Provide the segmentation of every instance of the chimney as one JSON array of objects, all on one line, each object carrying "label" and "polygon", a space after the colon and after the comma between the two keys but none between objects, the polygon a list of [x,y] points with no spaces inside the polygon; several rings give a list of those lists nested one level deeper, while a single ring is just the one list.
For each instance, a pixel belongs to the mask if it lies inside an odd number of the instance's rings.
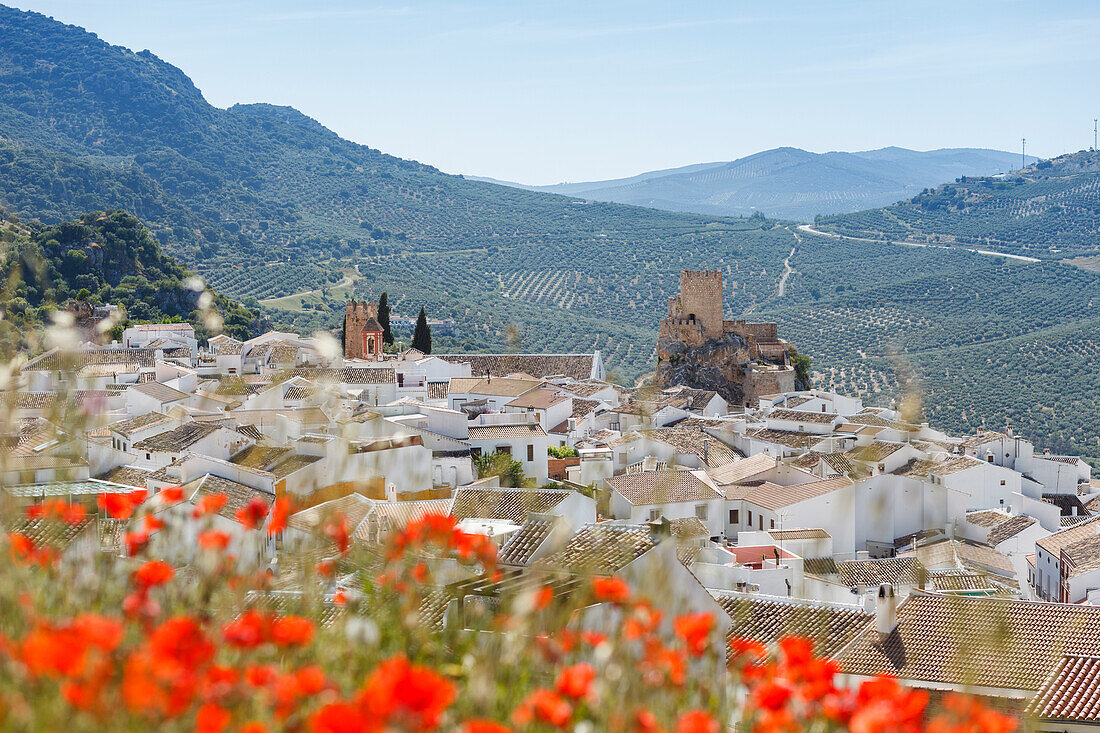
[{"label": "chimney", "polygon": [[897,603],[892,583],[883,583],[879,585],[875,606],[875,626],[880,638],[884,638],[895,630],[897,623]]},{"label": "chimney", "polygon": [[709,453],[709,445],[710,439],[705,436],[702,440],[703,453],[702,460],[703,458],[704,469],[708,463]]}]

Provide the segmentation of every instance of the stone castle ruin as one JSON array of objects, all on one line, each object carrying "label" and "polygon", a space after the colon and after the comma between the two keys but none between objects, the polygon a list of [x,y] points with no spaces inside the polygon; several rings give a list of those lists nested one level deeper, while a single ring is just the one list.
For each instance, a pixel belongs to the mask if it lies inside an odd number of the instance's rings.
[{"label": "stone castle ruin", "polygon": [[723,312],[724,283],[721,271],[686,271],[681,272],[680,293],[669,300],[668,315],[660,321],[656,381],[662,387],[680,385],[716,391],[732,405],[751,405],[759,396],[796,390],[795,372],[790,363],[790,345],[778,336],[778,328],[776,323],[751,323],[744,320],[725,320]]}]

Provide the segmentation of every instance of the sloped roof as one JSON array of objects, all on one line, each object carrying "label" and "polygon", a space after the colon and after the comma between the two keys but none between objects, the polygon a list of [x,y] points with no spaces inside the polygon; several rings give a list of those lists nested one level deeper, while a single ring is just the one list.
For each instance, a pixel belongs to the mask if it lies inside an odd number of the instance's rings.
[{"label": "sloped roof", "polygon": [[733,484],[767,470],[776,467],[776,458],[763,454],[757,454],[722,466],[709,468],[707,472],[718,485]]},{"label": "sloped roof", "polygon": [[861,632],[872,620],[873,616],[855,608],[845,608],[809,602],[794,601],[712,590],[711,593],[733,621],[729,634],[730,638],[747,638],[769,646],[786,636],[795,635],[807,637],[813,641],[818,655],[831,658]]},{"label": "sloped roof", "polygon": [[676,448],[678,452],[696,454],[702,461],[706,455],[704,463],[706,467],[722,466],[733,462],[743,456],[740,452],[707,433],[700,428],[687,427],[647,429],[644,434],[651,439],[663,442]]},{"label": "sloped roof", "polygon": [[453,363],[469,363],[471,367],[471,374],[477,376],[488,374],[492,376],[502,376],[518,372],[524,372],[539,378],[560,374],[576,380],[586,380],[592,376],[596,354],[432,354],[446,361]]},{"label": "sloped roof", "polygon": [[1026,709],[1026,714],[1040,719],[1073,722],[1100,723],[1100,656],[1071,654],[1060,659]]},{"label": "sloped roof", "polygon": [[184,485],[184,493],[192,503],[196,503],[204,496],[218,494],[226,496],[227,500],[218,513],[222,517],[236,521],[236,512],[246,506],[255,498],[260,498],[269,508],[275,500],[274,495],[262,490],[256,489],[238,482],[211,474],[206,474]]},{"label": "sloped roof", "polygon": [[568,497],[572,492],[565,490],[543,489],[517,489],[461,488],[456,491],[451,509],[451,515],[460,520],[473,518],[509,520],[518,524],[524,523],[530,513],[542,513],[549,512]]},{"label": "sloped roof", "polygon": [[143,469],[131,466],[121,466],[95,477],[100,480],[107,481],[128,486],[140,488],[146,488],[146,478],[151,475],[151,472]]},{"label": "sloped roof", "polygon": [[149,413],[117,422],[107,426],[112,431],[124,436],[128,436],[139,431],[162,424],[167,424],[175,420],[164,413],[154,412]]},{"label": "sloped roof", "polygon": [[603,574],[615,573],[657,545],[657,541],[648,527],[603,522],[598,524],[589,524],[571,538],[562,549],[547,558],[547,563],[572,570]]},{"label": "sloped roof", "polygon": [[726,485],[726,498],[732,500],[741,499],[768,510],[777,510],[813,498],[842,489],[853,484],[852,479],[842,476],[787,486],[782,486],[768,481]]},{"label": "sloped roof", "polygon": [[472,426],[468,428],[468,441],[491,440],[500,440],[523,439],[546,436],[547,434],[540,424],[536,423],[514,425],[494,425]]},{"label": "sloped roof", "polygon": [[652,470],[614,476],[606,480],[607,485],[622,496],[633,506],[691,501],[702,501],[721,498],[721,494],[699,478],[691,471],[682,470],[662,471]]},{"label": "sloped roof", "polygon": [[529,518],[520,529],[515,532],[503,545],[498,555],[498,560],[505,565],[525,566],[530,562],[533,555],[550,534],[553,528],[552,522],[546,519],[538,518]]},{"label": "sloped roof", "polygon": [[1069,528],[1050,535],[1037,541],[1036,545],[1054,556],[1058,556],[1062,550],[1082,540],[1100,533],[1100,517],[1094,517],[1079,523]]},{"label": "sloped roof", "polygon": [[187,448],[221,428],[218,424],[198,422],[188,422],[178,427],[143,439],[133,445],[133,449],[138,451],[179,452]]},{"label": "sloped roof", "polygon": [[897,628],[883,640],[871,625],[841,654],[839,661],[845,673],[859,675],[891,674],[900,678],[934,683],[1028,690],[1038,690],[1066,654],[1100,655],[1100,634],[1094,633],[1100,624],[1100,607],[1011,600],[978,599],[915,593],[899,605]]},{"label": "sloped roof", "polygon": [[190,398],[188,394],[164,384],[155,381],[153,382],[142,383],[131,386],[130,389],[150,397],[162,403],[180,401]]},{"label": "sloped roof", "polygon": [[840,416],[833,413],[815,412],[803,410],[795,410],[778,408],[770,411],[764,418],[795,422],[810,423],[830,424],[836,421]]},{"label": "sloped roof", "polygon": [[876,586],[882,583],[901,584],[917,584],[922,570],[920,563],[914,557],[898,557],[894,558],[847,561],[837,563],[838,572],[844,584],[850,586]]}]

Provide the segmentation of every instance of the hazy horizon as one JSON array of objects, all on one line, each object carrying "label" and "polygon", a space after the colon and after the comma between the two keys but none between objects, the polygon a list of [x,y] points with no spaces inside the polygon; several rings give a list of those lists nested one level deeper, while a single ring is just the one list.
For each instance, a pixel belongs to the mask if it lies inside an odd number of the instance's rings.
[{"label": "hazy horizon", "polygon": [[712,3],[537,3],[331,2],[321,6],[292,0],[215,2],[205,0],[144,3],[134,0],[21,0],[14,5],[87,28],[108,42],[154,53],[185,71],[212,104],[222,107],[253,101],[293,106],[348,139],[450,172],[539,185],[629,177],[642,172],[738,158],[775,147],[796,147],[815,152],[867,150],[890,146],[913,149],[984,148],[1020,152],[1020,137],[1028,137],[1027,154],[1048,157],[1090,146],[1100,84],[1086,62],[1100,58],[1100,9],[1080,1],[1043,9],[1023,2],[917,3],[896,8],[863,1],[838,7],[801,3],[778,9],[759,3],[736,7]]}]

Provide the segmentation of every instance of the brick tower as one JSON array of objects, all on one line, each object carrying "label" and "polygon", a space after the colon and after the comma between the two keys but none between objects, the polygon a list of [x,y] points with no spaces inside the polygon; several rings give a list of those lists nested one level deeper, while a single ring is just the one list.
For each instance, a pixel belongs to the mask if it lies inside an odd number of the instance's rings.
[{"label": "brick tower", "polygon": [[363,359],[377,361],[381,360],[382,356],[383,328],[377,319],[377,305],[372,302],[363,302],[349,301],[346,306],[344,326],[344,355],[346,359]]}]

